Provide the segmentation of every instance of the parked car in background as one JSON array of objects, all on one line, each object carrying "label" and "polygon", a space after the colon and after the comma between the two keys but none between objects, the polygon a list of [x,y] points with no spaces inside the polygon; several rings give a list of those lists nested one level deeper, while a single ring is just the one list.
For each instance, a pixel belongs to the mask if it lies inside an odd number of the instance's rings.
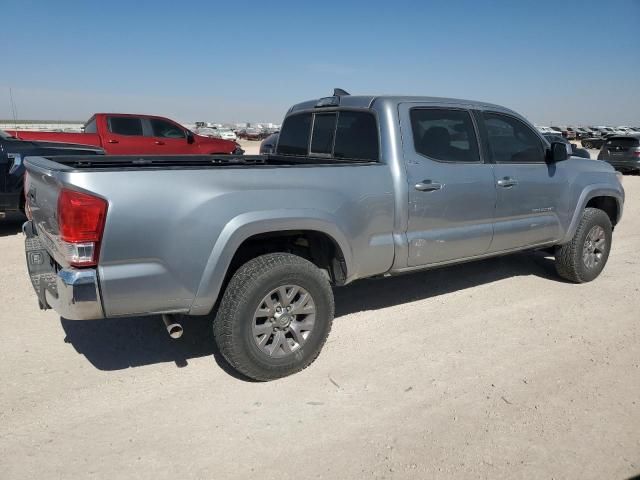
[{"label": "parked car in background", "polygon": [[576,138],[579,139],[587,138],[595,136],[595,133],[588,127],[577,127],[576,130]]},{"label": "parked car in background", "polygon": [[547,126],[535,126],[538,131],[542,134],[544,135],[547,134],[555,134],[558,132],[557,131]]},{"label": "parked car in background", "polygon": [[586,149],[577,147],[577,145],[573,143],[569,142],[569,140],[564,137],[560,135],[554,134],[544,134],[544,137],[551,143],[555,142],[564,144],[567,146],[569,155],[584,158],[591,159],[590,153]]},{"label": "parked car in background", "polygon": [[575,131],[571,129],[567,126],[554,126],[550,127],[557,130],[555,131],[560,131],[562,135],[563,136],[569,139],[574,139],[576,138]]},{"label": "parked car in background", "polygon": [[615,169],[624,173],[640,173],[640,133],[627,135],[616,135],[608,137],[604,142],[598,155],[598,160],[602,160],[612,165]]},{"label": "parked car in background", "polygon": [[194,129],[194,133],[199,134],[197,135],[213,138],[217,138],[217,130],[218,129],[210,127],[202,126],[201,127],[197,127]]},{"label": "parked car in background", "polygon": [[26,156],[80,155],[100,155],[105,153],[102,149],[89,146],[55,142],[29,141],[16,139],[0,129],[0,218],[4,217],[6,213],[22,211],[24,203],[24,195],[23,186],[25,169],[23,163]]},{"label": "parked car in background", "polygon": [[556,126],[550,126],[551,132],[549,133],[557,134],[566,137],[566,130],[562,130],[560,127]]},{"label": "parked car in background", "polygon": [[616,127],[616,129],[617,133],[618,132],[626,135],[633,134],[637,133],[636,130],[631,127],[625,126],[620,126]]},{"label": "parked car in background", "polygon": [[597,127],[601,134],[601,136],[607,135],[611,135],[621,133],[623,132],[618,132],[617,130],[612,127],[606,126],[600,126],[598,127]]},{"label": "parked car in background", "polygon": [[578,133],[577,128],[579,127],[568,126],[567,125],[566,130],[567,128],[568,138],[572,138],[574,139],[578,138]]},{"label": "parked car in background", "polygon": [[261,129],[253,128],[247,128],[237,132],[237,137],[241,139],[252,140],[260,140],[264,139],[267,135]]},{"label": "parked car in background", "polygon": [[270,154],[275,152],[277,143],[278,141],[279,133],[275,132],[270,135],[264,139],[261,143],[259,153],[262,154]]},{"label": "parked car in background", "polygon": [[24,227],[27,266],[41,308],[55,308],[64,318],[77,320],[161,314],[170,333],[178,336],[182,315],[213,315],[214,340],[230,365],[246,376],[263,382],[299,372],[313,362],[326,342],[334,315],[333,288],[364,278],[394,275],[531,249],[553,249],[558,275],[577,284],[594,280],[607,264],[613,232],[623,213],[624,191],[617,173],[608,164],[568,156],[565,143],[548,143],[525,118],[508,109],[483,102],[427,97],[351,96],[338,89],[333,96],[303,102],[290,109],[281,128],[275,154],[259,156],[133,157],[30,157],[27,161],[27,209],[32,215]]},{"label": "parked car in background", "polygon": [[600,149],[608,137],[615,135],[610,133],[604,133],[600,136],[592,137],[582,139],[581,142],[582,147],[589,149]]},{"label": "parked car in background", "polygon": [[237,139],[237,135],[231,129],[225,128],[219,128],[215,130],[217,138],[220,138],[226,140],[234,141]]},{"label": "parked car in background", "polygon": [[20,139],[75,143],[103,148],[109,154],[125,155],[130,154],[223,154],[240,153],[241,149],[235,142],[216,138],[211,138],[195,134],[172,120],[162,117],[132,114],[104,113],[97,113],[85,124],[84,133],[67,133],[23,130],[19,131],[9,131],[8,133]]}]

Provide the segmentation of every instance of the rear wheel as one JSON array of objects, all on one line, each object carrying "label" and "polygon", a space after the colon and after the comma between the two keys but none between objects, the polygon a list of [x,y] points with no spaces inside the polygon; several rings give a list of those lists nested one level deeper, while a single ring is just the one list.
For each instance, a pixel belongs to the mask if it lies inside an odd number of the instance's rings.
[{"label": "rear wheel", "polygon": [[571,242],[556,248],[556,268],[559,275],[567,280],[577,283],[588,282],[595,279],[602,271],[608,259],[612,238],[612,227],[610,219],[604,211],[594,208],[586,208]]},{"label": "rear wheel", "polygon": [[583,147],[589,149],[593,148],[593,146],[591,142],[587,141],[583,142],[582,143]]},{"label": "rear wheel", "polygon": [[303,258],[287,253],[273,253],[254,258],[238,269],[229,283],[214,322],[214,337],[223,356],[237,370],[246,376],[256,380],[267,381],[293,374],[305,368],[315,360],[323,346],[330,331],[334,312],[333,295],[327,278],[315,265]]}]

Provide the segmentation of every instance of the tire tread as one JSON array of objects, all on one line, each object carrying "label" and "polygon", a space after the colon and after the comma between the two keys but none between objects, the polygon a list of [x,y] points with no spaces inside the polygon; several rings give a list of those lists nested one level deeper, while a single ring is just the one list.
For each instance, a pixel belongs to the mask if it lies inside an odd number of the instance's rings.
[{"label": "tire tread", "polygon": [[[243,265],[237,270],[231,279],[225,291],[213,325],[214,337],[221,353],[231,366],[244,375],[254,380],[263,381],[271,380],[296,373],[304,369],[316,360],[329,334],[334,311],[334,302],[329,281],[313,263],[301,257],[286,253],[271,253],[254,258]],[[329,310],[330,315],[328,329],[317,350],[312,357],[301,363],[292,362],[286,369],[284,376],[281,367],[276,367],[264,369],[256,367],[247,356],[234,342],[233,335],[235,315],[243,303],[251,300],[249,292],[259,286],[260,274],[280,267],[287,268],[295,267],[301,269],[307,274],[320,281],[330,301]]]},{"label": "tire tread", "polygon": [[585,209],[579,224],[570,242],[556,248],[555,257],[555,264],[557,272],[561,277],[575,283],[584,283],[590,281],[583,274],[580,264],[582,261],[582,249],[584,240],[583,237],[587,229],[593,226],[594,221],[598,221],[608,225],[609,231],[611,231],[611,224],[608,215],[602,210],[590,207]]}]

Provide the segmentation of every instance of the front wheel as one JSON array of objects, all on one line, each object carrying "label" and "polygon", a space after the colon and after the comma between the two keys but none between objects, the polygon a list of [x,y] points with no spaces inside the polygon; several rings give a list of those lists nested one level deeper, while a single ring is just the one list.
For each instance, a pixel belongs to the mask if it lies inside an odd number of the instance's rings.
[{"label": "front wheel", "polygon": [[246,376],[255,380],[266,381],[288,376],[305,368],[313,362],[319,354],[330,331],[334,313],[334,299],[328,280],[321,270],[306,259],[287,253],[274,253],[257,257],[249,261],[238,269],[228,284],[214,322],[214,336],[221,353],[234,368]]},{"label": "front wheel", "polygon": [[594,280],[604,268],[609,256],[612,239],[612,225],[608,215],[604,211],[594,208],[586,208],[576,231],[570,242],[556,248],[555,262],[557,271],[560,276],[572,282],[583,283]]}]

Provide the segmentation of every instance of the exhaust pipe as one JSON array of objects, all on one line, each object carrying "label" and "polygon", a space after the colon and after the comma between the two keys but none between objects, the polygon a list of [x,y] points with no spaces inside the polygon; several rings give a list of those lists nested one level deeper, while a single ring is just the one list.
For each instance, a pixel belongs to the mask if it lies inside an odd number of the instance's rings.
[{"label": "exhaust pipe", "polygon": [[181,324],[176,320],[176,315],[167,314],[163,314],[162,319],[166,327],[168,333],[170,337],[174,339],[178,339],[182,336],[183,332],[183,328]]}]

